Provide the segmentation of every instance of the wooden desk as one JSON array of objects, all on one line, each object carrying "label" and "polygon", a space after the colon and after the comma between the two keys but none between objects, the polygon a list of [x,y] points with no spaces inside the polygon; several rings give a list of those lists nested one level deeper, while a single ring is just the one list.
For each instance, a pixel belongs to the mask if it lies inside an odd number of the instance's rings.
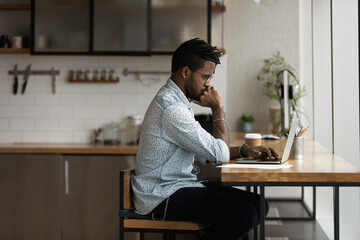
[{"label": "wooden desk", "polygon": [[[311,139],[307,138],[304,145],[304,160],[299,160],[289,159],[286,163],[294,166],[290,168],[271,170],[262,169],[224,168],[221,169],[221,180],[225,185],[256,186],[260,186],[261,204],[261,210],[260,239],[265,239],[265,218],[264,214],[265,198],[265,186],[329,186],[333,187],[334,195],[334,239],[339,240],[339,187],[348,186],[360,186],[360,169],[354,166],[338,156],[337,156],[316,142]],[[274,147],[281,157],[285,140],[273,141],[263,141],[263,145]],[[232,137],[237,139],[231,145],[240,145],[242,142],[238,135],[232,133]]]}]

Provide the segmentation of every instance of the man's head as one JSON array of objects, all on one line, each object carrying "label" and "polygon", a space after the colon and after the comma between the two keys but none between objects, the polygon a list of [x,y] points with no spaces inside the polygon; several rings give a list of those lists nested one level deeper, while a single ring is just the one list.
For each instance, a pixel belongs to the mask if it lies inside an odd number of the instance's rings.
[{"label": "man's head", "polygon": [[184,92],[185,96],[192,100],[199,100],[200,96],[210,85],[210,80],[215,71],[216,64],[220,64],[219,58],[222,54],[217,49],[204,41],[197,38],[186,41],[180,45],[173,54],[172,63],[172,79],[180,88]]},{"label": "man's head", "polygon": [[220,63],[219,57],[221,56],[221,52],[218,51],[216,47],[212,46],[208,43],[203,40],[198,39],[200,38],[196,38],[187,41],[181,44],[176,50],[173,55],[172,60],[172,65],[171,72],[176,72],[181,68],[187,66],[190,70],[195,71],[203,67],[206,61],[210,61],[215,63],[215,65]]}]

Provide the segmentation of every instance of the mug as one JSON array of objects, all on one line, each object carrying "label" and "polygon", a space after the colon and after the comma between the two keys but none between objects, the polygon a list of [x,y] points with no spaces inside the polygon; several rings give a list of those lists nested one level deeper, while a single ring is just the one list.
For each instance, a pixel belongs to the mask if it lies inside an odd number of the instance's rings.
[{"label": "mug", "polygon": [[0,38],[0,48],[10,48],[11,46],[8,36],[9,35],[1,35]]},{"label": "mug", "polygon": [[22,37],[20,36],[14,36],[12,39],[12,48],[22,48]]}]

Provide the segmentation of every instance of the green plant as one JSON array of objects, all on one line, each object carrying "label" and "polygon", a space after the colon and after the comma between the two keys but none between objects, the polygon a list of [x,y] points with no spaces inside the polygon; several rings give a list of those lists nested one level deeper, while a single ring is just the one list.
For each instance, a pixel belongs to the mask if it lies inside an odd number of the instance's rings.
[{"label": "green plant", "polygon": [[250,115],[242,114],[241,119],[243,122],[250,122],[251,123],[255,121],[255,120],[254,116],[253,116],[249,114]]},{"label": "green plant", "polygon": [[289,74],[289,84],[293,86],[294,96],[293,100],[294,106],[292,106],[295,111],[298,104],[299,99],[305,95],[305,87],[300,87],[299,81],[296,70],[286,62],[284,58],[280,54],[280,52],[276,52],[271,57],[264,60],[264,64],[261,69],[261,73],[257,77],[258,80],[263,83],[263,89],[264,87],[263,93],[271,99],[278,101],[280,104],[281,98],[280,94],[281,92],[281,88],[282,83],[281,74],[284,70],[287,70]]}]

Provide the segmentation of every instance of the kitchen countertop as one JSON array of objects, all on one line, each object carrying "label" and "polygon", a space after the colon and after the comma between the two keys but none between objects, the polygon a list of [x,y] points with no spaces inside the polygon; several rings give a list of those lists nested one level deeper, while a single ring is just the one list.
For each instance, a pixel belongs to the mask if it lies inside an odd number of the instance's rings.
[{"label": "kitchen countertop", "polygon": [[[58,143],[60,144],[52,143],[16,143],[12,144],[0,144],[0,154],[98,154],[131,155],[136,155],[137,150],[137,146],[131,145],[112,145],[94,144]],[[231,146],[238,146],[243,144],[244,140],[244,132],[231,132],[230,134],[231,142]]]},{"label": "kitchen countertop", "polygon": [[54,144],[46,143],[42,144],[38,143],[16,143],[14,144],[0,144],[0,154],[104,154],[127,155],[135,155],[137,151],[137,146],[129,145],[113,145],[91,144]]}]

